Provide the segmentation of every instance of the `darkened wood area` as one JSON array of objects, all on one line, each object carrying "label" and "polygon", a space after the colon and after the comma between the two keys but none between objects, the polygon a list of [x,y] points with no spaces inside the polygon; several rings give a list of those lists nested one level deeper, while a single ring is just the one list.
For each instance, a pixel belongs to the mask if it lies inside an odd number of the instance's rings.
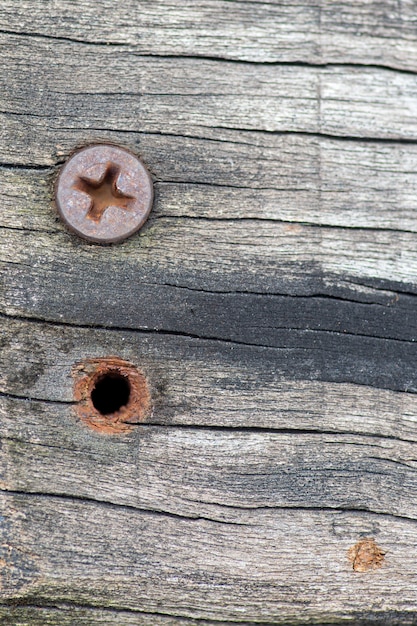
[{"label": "darkened wood area", "polygon": [[[0,8],[0,489],[0,623],[8,625],[105,625],[416,624],[417,612],[417,0],[290,1],[69,1],[2,0]],[[58,219],[53,202],[53,186],[59,168],[75,147],[106,140],[128,147],[141,156],[153,175],[156,198],[147,226],[125,243],[104,247],[90,244],[69,233]],[[124,435],[104,435],[90,429],[76,418],[72,370],[81,360],[114,354],[137,365],[148,377],[153,399],[153,416]],[[380,567],[360,571],[348,556],[348,550],[363,538],[373,538],[385,556]]]}]

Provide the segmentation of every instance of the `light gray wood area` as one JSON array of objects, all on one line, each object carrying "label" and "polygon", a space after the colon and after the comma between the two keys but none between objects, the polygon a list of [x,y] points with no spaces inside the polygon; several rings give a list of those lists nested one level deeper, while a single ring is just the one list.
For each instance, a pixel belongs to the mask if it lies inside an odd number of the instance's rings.
[{"label": "light gray wood area", "polygon": [[[417,542],[417,3],[413,0],[291,2],[234,0],[123,2],[2,0],[0,16],[0,623],[8,625],[200,625],[414,624],[417,620],[416,546]],[[58,219],[52,196],[58,170],[75,148],[97,141],[113,141],[140,155],[151,171],[155,190],[155,204],[146,226],[128,241],[112,246],[94,246],[69,233]],[[108,435],[92,430],[78,418],[74,392],[74,367],[83,360],[113,355],[131,362],[144,373],[151,389],[152,411],[144,423],[134,423],[128,433]],[[364,538],[373,538],[383,554],[382,566],[356,570],[348,551]]]},{"label": "light gray wood area", "polygon": [[[203,415],[195,425],[187,425],[174,412],[189,412],[195,397],[182,397],[183,407],[166,407],[160,397],[153,418],[145,425],[137,425],[131,434],[108,441],[100,434],[92,434],[76,419],[73,405],[56,401],[43,402],[13,397],[2,398],[2,486],[6,491],[71,496],[166,512],[192,518],[201,517],[223,521],[235,520],[245,510],[265,508],[316,508],[367,511],[412,519],[417,518],[415,441],[400,438],[412,423],[404,406],[396,434],[378,436],[375,432],[387,430],[386,423],[356,427],[349,418],[353,411],[346,404],[339,409],[337,423],[313,423],[312,415],[290,419],[292,394],[288,393],[287,405],[280,410],[282,417],[273,425],[237,421],[239,401],[234,401],[235,423],[229,426],[213,424],[214,418],[209,415],[205,426]],[[327,388],[326,402],[336,412],[337,393]],[[157,425],[159,414],[170,411],[174,414],[169,424]],[[24,415],[29,409],[32,422],[24,423]],[[232,422],[226,404],[224,422]],[[254,415],[263,414],[262,406],[253,408]],[[213,395],[222,393],[222,385],[211,391]],[[215,413],[219,422],[222,417],[220,407]],[[245,404],[246,393],[242,393],[241,404]],[[366,422],[366,414],[363,410],[360,418]]]},{"label": "light gray wood area", "polygon": [[[373,139],[417,140],[417,127],[414,105],[417,94],[417,85],[414,73],[369,66],[310,67],[302,65],[245,63],[198,58],[139,56],[132,51],[104,45],[92,49],[67,42],[38,41],[0,33],[0,49],[4,50],[3,71],[0,78],[0,115],[3,152],[1,162],[23,165],[54,165],[80,142],[116,133],[120,141],[126,133],[149,133],[204,137],[234,136],[233,131],[262,131],[266,133],[301,133]],[[113,73],[110,69],[117,52],[117,64]],[[15,89],[9,89],[11,80]]]},{"label": "light gray wood area", "polygon": [[62,40],[91,46],[105,44],[132,49],[143,54],[182,56],[204,56],[262,62],[299,62],[313,64],[345,63],[386,65],[399,69],[415,70],[417,59],[415,44],[416,14],[415,0],[356,0],[352,2],[337,0],[321,0],[280,2],[276,0],[212,0],[181,2],[170,0],[145,1],[126,0],[116,6],[111,0],[101,0],[99,6],[79,0],[61,0],[47,6],[28,0],[19,1],[3,0],[0,18],[0,27],[3,32],[19,34],[23,38],[48,39],[52,42]]},{"label": "light gray wood area", "polygon": [[[186,520],[114,507],[105,507],[92,502],[14,495],[1,498],[10,523],[6,533],[12,564],[7,573],[12,586],[30,589],[35,596],[59,603],[62,597],[92,606],[115,603],[150,613],[160,613],[162,607],[168,613],[192,617],[249,622],[302,623],[318,614],[325,620],[344,619],[355,611],[395,620],[398,614],[391,612],[393,600],[402,613],[414,608],[416,577],[414,563],[409,547],[415,539],[415,529],[411,522],[336,512],[313,511],[307,514],[301,511],[247,513],[238,523],[215,523],[204,520]],[[390,566],[372,573],[372,591],[378,602],[363,593],[363,579],[346,566],[346,551],[358,533],[376,533],[389,553]],[[323,589],[336,599],[336,610],[331,611]],[[179,561],[190,564],[185,572]],[[78,537],[77,542],[71,541],[75,531]],[[397,597],[396,588],[401,588],[401,598]],[[59,557],[65,553],[66,561]]]},{"label": "light gray wood area", "polygon": [[205,626],[221,626],[228,623],[210,620],[196,620],[188,618],[172,618],[165,616],[136,611],[123,611],[108,609],[97,609],[93,607],[77,608],[76,606],[59,603],[59,606],[53,608],[37,607],[0,607],[0,613],[1,623],[7,626],[25,626],[29,624],[33,626],[50,626],[58,624],[65,626],[72,626],[76,624],[90,625],[114,626],[120,624],[128,626],[174,626],[178,625]]}]

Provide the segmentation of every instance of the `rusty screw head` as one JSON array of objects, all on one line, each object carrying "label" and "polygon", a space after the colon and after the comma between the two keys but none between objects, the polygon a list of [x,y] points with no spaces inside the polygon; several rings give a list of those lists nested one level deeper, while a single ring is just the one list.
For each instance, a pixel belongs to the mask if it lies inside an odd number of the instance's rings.
[{"label": "rusty screw head", "polygon": [[62,168],[56,183],[56,202],[58,211],[65,224],[79,236],[93,242],[105,244],[122,241],[138,230],[146,220],[153,204],[153,188],[150,175],[140,159],[127,150],[113,145],[98,144],[81,149],[72,156]]}]

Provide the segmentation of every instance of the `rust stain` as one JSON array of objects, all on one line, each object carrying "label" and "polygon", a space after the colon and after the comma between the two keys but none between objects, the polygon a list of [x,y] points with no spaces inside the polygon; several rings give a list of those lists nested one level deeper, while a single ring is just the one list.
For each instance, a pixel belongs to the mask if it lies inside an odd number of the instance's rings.
[{"label": "rust stain", "polygon": [[348,550],[348,558],[352,564],[353,570],[357,572],[364,572],[381,567],[384,561],[385,556],[385,552],[378,546],[373,538],[364,538],[358,542]]},{"label": "rust stain", "polygon": [[298,233],[303,230],[303,226],[297,223],[286,223],[284,227],[284,229],[286,232],[293,233]]},{"label": "rust stain", "polygon": [[[132,425],[146,420],[152,414],[152,405],[150,389],[145,375],[134,365],[116,356],[86,359],[74,366],[72,372],[74,380],[74,399],[76,403],[75,410],[79,418],[92,429],[104,434],[116,434],[127,433],[133,429]],[[116,376],[125,378],[129,386],[130,390],[128,402],[118,410],[109,414],[102,414],[95,407],[92,400],[92,393],[97,383],[107,376]]]}]

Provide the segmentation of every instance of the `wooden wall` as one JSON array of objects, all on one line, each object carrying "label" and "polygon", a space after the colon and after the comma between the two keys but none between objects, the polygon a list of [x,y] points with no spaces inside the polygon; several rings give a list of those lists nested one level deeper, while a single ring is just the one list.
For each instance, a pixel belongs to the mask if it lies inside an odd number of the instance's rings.
[{"label": "wooden wall", "polygon": [[[72,1],[2,0],[0,7],[0,523],[0,622],[9,625],[105,625],[416,624],[417,608],[417,0],[316,0]],[[52,187],[60,167],[75,147],[107,140],[130,148],[142,157],[153,175],[156,199],[148,224],[128,241],[108,248],[90,244],[69,233],[56,216]],[[78,361],[115,354],[137,365],[150,380],[153,416],[127,434],[108,436],[91,430],[76,418],[72,372]],[[381,556],[358,568],[359,542],[367,541]]]}]

